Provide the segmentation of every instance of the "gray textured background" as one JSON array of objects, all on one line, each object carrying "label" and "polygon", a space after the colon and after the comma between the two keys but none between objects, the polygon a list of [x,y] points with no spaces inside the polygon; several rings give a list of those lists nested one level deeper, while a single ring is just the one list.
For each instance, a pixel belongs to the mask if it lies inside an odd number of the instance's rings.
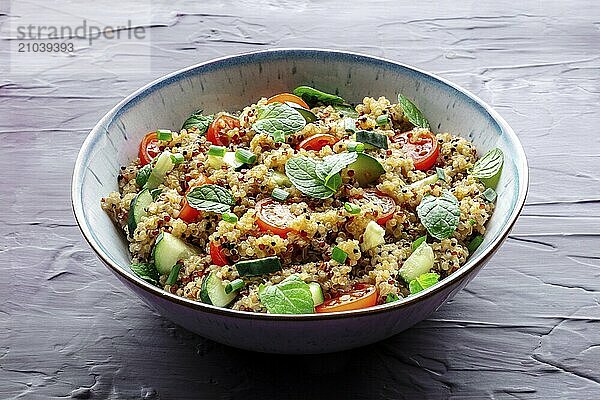
[{"label": "gray textured background", "polygon": [[[510,7],[500,7],[511,2],[411,2],[401,6],[395,2],[295,1],[186,2],[175,0],[168,3],[120,1],[110,6],[96,2],[86,5],[86,14],[78,14],[75,1],[47,2],[36,0],[14,4],[1,2],[0,145],[0,398],[145,398],[149,399],[352,398],[492,398],[497,399],[600,398],[600,250],[600,196],[598,172],[600,168],[600,8],[597,1],[549,2],[520,2]],[[260,355],[224,347],[184,331],[154,313],[122,287],[85,244],[72,216],[69,198],[70,178],[76,154],[88,131],[103,114],[134,89],[163,74],[210,58],[258,49],[295,46],[335,48],[382,56],[427,69],[466,87],[494,106],[514,128],[524,144],[531,166],[531,185],[527,204],[510,238],[479,276],[453,300],[427,320],[386,342],[346,353],[325,356],[297,357]],[[144,12],[151,14],[152,23],[138,21],[152,37],[128,46],[101,40],[89,46],[76,40],[77,52],[70,58],[38,53],[27,66],[10,59],[14,23],[22,19],[25,11],[52,21],[94,14],[96,20],[125,15],[133,20]]]}]

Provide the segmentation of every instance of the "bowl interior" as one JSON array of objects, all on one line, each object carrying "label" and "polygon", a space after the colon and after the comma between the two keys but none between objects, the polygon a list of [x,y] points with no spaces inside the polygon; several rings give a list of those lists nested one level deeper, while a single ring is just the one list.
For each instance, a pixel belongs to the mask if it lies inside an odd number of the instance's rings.
[{"label": "bowl interior", "polygon": [[524,200],[527,183],[527,167],[524,153],[520,144],[506,123],[491,109],[471,95],[440,79],[406,66],[375,58],[347,53],[311,50],[281,50],[235,56],[195,66],[160,79],[134,93],[107,114],[93,130],[83,146],[76,165],[73,184],[73,199],[76,216],[88,241],[100,252],[104,259],[115,264],[130,274],[128,267],[130,258],[126,238],[101,209],[100,198],[117,189],[117,177],[120,167],[135,158],[140,140],[147,132],[158,129],[179,130],[186,117],[200,107],[207,113],[224,110],[235,111],[260,99],[281,92],[288,92],[298,85],[310,85],[325,91],[337,93],[351,103],[360,102],[366,96],[385,96],[394,103],[399,92],[413,100],[428,118],[434,132],[446,131],[465,137],[474,142],[480,154],[494,147],[501,147],[506,157],[498,188],[497,208],[487,226],[488,230],[483,243],[463,268],[468,268],[497,242],[517,215]]}]

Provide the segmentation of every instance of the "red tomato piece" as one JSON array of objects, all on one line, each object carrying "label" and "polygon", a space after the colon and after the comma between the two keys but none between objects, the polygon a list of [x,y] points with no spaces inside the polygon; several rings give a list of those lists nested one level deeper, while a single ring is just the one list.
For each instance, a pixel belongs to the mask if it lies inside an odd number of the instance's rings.
[{"label": "red tomato piece", "polygon": [[327,300],[323,303],[315,308],[316,313],[337,312],[355,310],[370,307],[376,305],[378,296],[377,288],[373,285],[367,284],[355,284],[351,290],[331,299]]},{"label": "red tomato piece", "polygon": [[311,150],[318,151],[322,149],[326,145],[332,146],[340,140],[336,137],[332,135],[328,134],[316,134],[302,141],[299,145],[299,149]]},{"label": "red tomato piece", "polygon": [[376,221],[379,225],[384,226],[392,217],[394,213],[396,208],[396,204],[394,200],[389,196],[374,189],[369,189],[371,190],[366,190],[362,197],[353,198],[352,202],[361,207],[364,204],[370,204],[378,206],[382,209],[381,214],[378,215],[378,219]]},{"label": "red tomato piece", "polygon": [[139,151],[139,157],[141,166],[149,164],[160,152],[158,144],[157,132],[149,132],[143,139],[140,144]]},{"label": "red tomato piece", "polygon": [[[182,206],[179,214],[179,218],[183,220],[187,223],[191,223],[195,221],[202,215],[200,211],[190,206],[185,196],[182,201]],[[212,183],[205,175],[201,174],[193,185],[188,188],[186,195],[195,187],[200,186],[204,184]]]},{"label": "red tomato piece", "polygon": [[397,135],[392,139],[395,143],[400,143],[403,145],[403,149],[408,153],[413,160],[415,169],[425,171],[433,167],[436,162],[439,155],[439,147],[435,135],[430,132],[423,132],[416,135],[412,132],[405,132]]},{"label": "red tomato piece", "polygon": [[208,141],[215,145],[224,146],[228,146],[231,142],[235,144],[239,143],[240,139],[239,137],[235,136],[233,138],[229,137],[227,133],[232,129],[240,127],[240,123],[237,118],[224,114],[213,121],[207,130],[206,137]]},{"label": "red tomato piece", "polygon": [[218,244],[214,242],[211,242],[209,246],[210,255],[213,263],[214,264],[218,266],[222,266],[229,265],[229,261],[223,252],[223,251],[222,247]]},{"label": "red tomato piece", "polygon": [[294,218],[294,216],[291,212],[288,205],[275,200],[271,198],[267,198],[258,202],[255,207],[257,211],[257,224],[262,231],[270,232],[285,238],[293,229],[288,226]]}]

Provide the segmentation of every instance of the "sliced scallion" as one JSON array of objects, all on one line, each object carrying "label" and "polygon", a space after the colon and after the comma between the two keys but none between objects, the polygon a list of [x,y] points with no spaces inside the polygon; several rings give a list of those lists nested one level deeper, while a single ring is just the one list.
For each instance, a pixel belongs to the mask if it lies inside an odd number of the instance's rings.
[{"label": "sliced scallion", "polygon": [[336,261],[341,264],[344,264],[348,256],[348,254],[338,247],[336,245],[332,250],[332,256],[331,254],[332,259]]},{"label": "sliced scallion", "polygon": [[156,131],[157,135],[157,139],[160,140],[168,141],[172,140],[173,136],[173,132],[169,130],[158,130]]},{"label": "sliced scallion", "polygon": [[170,285],[174,285],[177,281],[180,270],[183,266],[182,264],[178,263],[171,269],[171,271],[165,283],[165,284]]},{"label": "sliced scallion", "polygon": [[171,159],[173,163],[173,164],[177,165],[182,163],[185,161],[184,156],[180,153],[173,153],[175,154],[171,154]]},{"label": "sliced scallion", "polygon": [[388,294],[386,297],[385,303],[389,303],[394,302],[399,300],[399,298],[397,294],[393,293],[388,293]]},{"label": "sliced scallion", "polygon": [[356,215],[360,213],[361,212],[361,208],[357,205],[349,202],[345,202],[344,207],[347,212],[353,215]]},{"label": "sliced scallion", "polygon": [[229,283],[225,286],[225,293],[228,294],[232,292],[236,291],[244,287],[245,285],[244,281],[243,280],[238,278],[233,281]]},{"label": "sliced scallion", "polygon": [[226,149],[225,147],[221,146],[211,145],[206,155],[218,157],[222,157],[225,155]]},{"label": "sliced scallion", "polygon": [[280,188],[275,188],[274,190],[273,188],[272,196],[273,198],[279,201],[284,201],[288,198],[289,194],[290,193],[285,190]]},{"label": "sliced scallion", "polygon": [[497,197],[497,195],[494,189],[490,188],[487,188],[482,194],[482,195],[487,201],[491,203],[495,201]]},{"label": "sliced scallion", "polygon": [[226,212],[222,214],[222,220],[226,222],[235,224],[238,220],[238,219],[237,215],[231,212]]},{"label": "sliced scallion", "polygon": [[350,142],[347,147],[349,152],[355,152],[359,153],[364,152],[365,148],[365,147],[364,143],[356,142]]},{"label": "sliced scallion", "polygon": [[377,125],[382,126],[386,125],[389,123],[389,119],[387,114],[382,114],[376,118],[376,121]]},{"label": "sliced scallion", "polygon": [[257,158],[257,157],[254,153],[249,150],[241,148],[240,148],[236,150],[235,155],[236,159],[241,162],[247,164],[252,164],[256,162]]}]

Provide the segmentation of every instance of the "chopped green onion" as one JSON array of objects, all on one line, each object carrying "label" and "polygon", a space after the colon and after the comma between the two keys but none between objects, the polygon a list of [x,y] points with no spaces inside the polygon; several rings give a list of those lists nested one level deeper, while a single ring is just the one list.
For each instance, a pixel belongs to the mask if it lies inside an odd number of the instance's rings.
[{"label": "chopped green onion", "polygon": [[347,212],[353,215],[356,215],[360,213],[361,212],[361,208],[357,205],[349,202],[345,202],[344,207]]},{"label": "chopped green onion", "polygon": [[385,303],[389,303],[394,302],[399,300],[399,298],[397,294],[393,293],[389,293],[386,297]]},{"label": "chopped green onion", "polygon": [[171,270],[171,271],[165,283],[165,284],[170,285],[174,285],[177,281],[180,269],[183,267],[183,264],[177,263]]},{"label": "chopped green onion", "polygon": [[252,164],[256,162],[257,158],[257,156],[249,150],[241,148],[240,148],[236,150],[235,154],[235,158],[239,161],[246,164]]},{"label": "chopped green onion", "polygon": [[232,292],[236,291],[244,287],[245,285],[244,281],[243,280],[238,278],[233,281],[229,283],[225,286],[225,293],[228,294]]},{"label": "chopped green onion", "polygon": [[185,161],[184,156],[180,153],[173,153],[175,154],[171,154],[171,159],[173,163],[173,164],[177,165],[182,163]]},{"label": "chopped green onion", "polygon": [[173,139],[172,131],[168,130],[158,130],[156,131],[157,135],[157,139],[160,140],[169,141]]},{"label": "chopped green onion", "polygon": [[497,197],[497,195],[494,189],[490,188],[487,188],[482,194],[482,195],[487,201],[491,203],[495,201]]},{"label": "chopped green onion", "polygon": [[442,168],[437,167],[436,170],[436,174],[439,179],[444,181],[448,181],[447,180],[446,174],[444,169]]},{"label": "chopped green onion", "polygon": [[347,147],[349,152],[355,152],[360,153],[364,152],[365,148],[365,147],[364,143],[354,142],[350,142]]},{"label": "chopped green onion", "polygon": [[272,196],[273,198],[279,201],[284,201],[288,198],[289,194],[287,191],[279,188],[275,188],[274,190],[273,188]]},{"label": "chopped green onion", "polygon": [[471,226],[477,225],[476,224],[476,220],[472,218],[470,219],[468,220],[470,221],[468,221]]},{"label": "chopped green onion", "polygon": [[332,259],[336,261],[341,264],[344,264],[348,256],[348,254],[338,247],[336,245],[332,250],[332,256],[331,254]]},{"label": "chopped green onion", "polygon": [[382,126],[383,126],[389,123],[389,119],[387,114],[382,114],[376,118],[376,121],[377,125]]},{"label": "chopped green onion", "polygon": [[412,244],[412,246],[411,246],[413,251],[417,249],[426,239],[428,237],[425,235],[416,239]]},{"label": "chopped green onion", "polygon": [[470,254],[474,253],[479,246],[480,246],[484,239],[482,235],[477,235],[471,240],[467,246],[469,253]]},{"label": "chopped green onion", "polygon": [[350,118],[345,118],[343,122],[344,124],[344,128],[346,132],[350,132],[355,133],[356,131],[356,122],[354,119]]},{"label": "chopped green onion", "polygon": [[231,212],[226,212],[222,214],[222,217],[223,221],[235,224],[238,220],[238,219],[237,215]]},{"label": "chopped green onion", "polygon": [[222,157],[224,156],[226,152],[226,148],[222,146],[211,145],[207,153],[207,155],[211,156]]},{"label": "chopped green onion", "polygon": [[278,130],[272,133],[273,138],[276,143],[285,143],[286,139],[284,131],[280,130]]}]

